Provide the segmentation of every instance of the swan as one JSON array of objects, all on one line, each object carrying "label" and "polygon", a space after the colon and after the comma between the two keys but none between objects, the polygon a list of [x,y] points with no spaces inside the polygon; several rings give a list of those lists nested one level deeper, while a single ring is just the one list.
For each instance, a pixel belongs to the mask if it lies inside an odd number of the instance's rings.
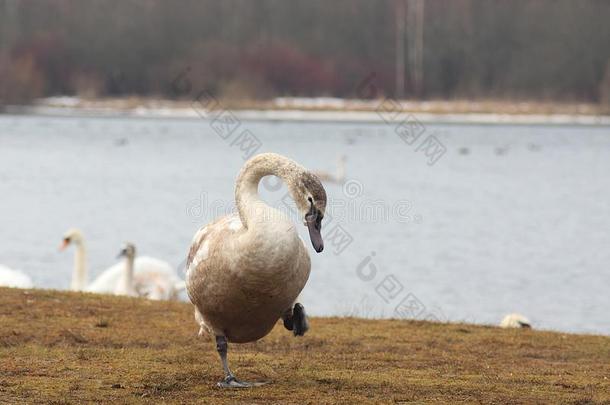
[{"label": "swan", "polygon": [[138,258],[136,258],[136,249],[133,243],[126,243],[118,256],[125,258],[125,264],[121,277],[114,290],[114,295],[121,295],[145,297],[152,300],[173,300],[177,299],[177,285],[184,284],[173,271],[169,264],[157,259],[149,258],[141,258],[146,260],[146,272],[138,272],[133,269],[137,268]]},{"label": "swan", "polygon": [[195,235],[188,255],[186,283],[188,296],[195,308],[195,319],[200,328],[199,335],[206,333],[214,337],[225,375],[225,379],[218,383],[218,387],[248,387],[262,384],[238,381],[229,368],[227,358],[228,342],[242,343],[255,341],[267,335],[281,317],[286,329],[291,330],[295,336],[301,336],[309,329],[304,307],[297,299],[308,279],[310,271],[310,257],[304,242],[299,236],[295,226],[285,214],[269,206],[258,197],[258,184],[262,177],[273,174],[283,180],[304,218],[314,250],[319,253],[324,247],[321,235],[321,223],[326,207],[326,193],[319,179],[312,173],[290,159],[274,153],[265,153],[253,157],[244,164],[236,180],[235,199],[238,212],[220,218],[199,230]]},{"label": "swan", "polygon": [[114,295],[122,295],[135,297],[140,296],[136,290],[134,282],[134,264],[136,251],[134,245],[130,243],[126,243],[117,257],[125,257],[125,264],[123,273],[120,278],[113,291]]},{"label": "swan", "polygon": [[508,153],[509,150],[509,146],[507,145],[503,146],[498,146],[494,148],[494,153],[499,156],[502,156]]},{"label": "swan", "polygon": [[312,173],[318,177],[321,181],[325,182],[341,184],[345,183],[345,166],[346,156],[342,154],[337,160],[337,168],[334,174],[329,172],[323,171],[312,171]]},{"label": "swan", "polygon": [[531,324],[529,320],[524,316],[516,313],[512,313],[505,316],[501,322],[499,326],[503,328],[531,328]]},{"label": "swan", "polygon": [[[71,244],[75,245],[74,264],[71,281],[70,290],[75,291],[85,291],[88,276],[87,265],[87,255],[86,248],[82,233],[81,231],[75,228],[72,228],[65,232],[61,246],[60,244],[60,250],[64,250]],[[104,291],[89,291],[92,292],[106,292]]]},{"label": "swan", "polygon": [[0,264],[0,287],[7,287],[28,289],[33,287],[33,282],[29,276],[20,271],[14,270]]},{"label": "swan", "polygon": [[[75,291],[81,291],[106,294],[114,294],[117,286],[121,281],[125,271],[125,263],[118,263],[107,269],[95,279],[92,283],[87,286],[88,275],[87,264],[87,251],[82,232],[78,229],[72,227],[64,235],[63,242],[59,249],[64,250],[70,245],[75,245],[74,265],[70,290]],[[140,282],[150,279],[149,285],[154,281],[160,288],[148,290],[146,297],[152,299],[177,299],[180,291],[185,288],[185,284],[177,275],[175,270],[166,262],[150,257],[137,257],[134,262],[134,278]]]}]

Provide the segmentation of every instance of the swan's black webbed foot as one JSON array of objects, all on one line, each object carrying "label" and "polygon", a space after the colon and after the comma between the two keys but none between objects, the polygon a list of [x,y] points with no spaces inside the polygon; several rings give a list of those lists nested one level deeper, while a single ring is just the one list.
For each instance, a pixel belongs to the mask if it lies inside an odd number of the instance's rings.
[{"label": "swan's black webbed foot", "polygon": [[293,310],[293,316],[294,328],[293,332],[295,336],[303,336],[307,332],[309,328],[309,324],[305,310],[302,304],[296,303]]},{"label": "swan's black webbed foot", "polygon": [[296,303],[292,311],[292,315],[288,315],[283,318],[285,328],[292,331],[295,336],[303,336],[309,328],[309,324],[307,318],[303,305],[299,303]]}]

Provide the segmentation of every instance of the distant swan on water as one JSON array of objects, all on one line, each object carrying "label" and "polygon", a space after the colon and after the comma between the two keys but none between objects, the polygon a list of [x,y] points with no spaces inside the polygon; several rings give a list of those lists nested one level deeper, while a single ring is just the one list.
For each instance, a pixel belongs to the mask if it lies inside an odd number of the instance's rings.
[{"label": "distant swan on water", "polygon": [[320,181],[314,174],[290,159],[274,153],[265,153],[253,157],[244,164],[236,180],[235,199],[238,212],[221,218],[202,228],[195,234],[187,260],[187,292],[195,308],[195,318],[200,327],[200,335],[206,332],[214,337],[225,375],[225,379],[217,384],[221,387],[247,387],[261,384],[238,381],[229,368],[227,358],[228,342],[242,343],[255,341],[267,335],[281,317],[286,329],[291,330],[295,336],[303,335],[309,328],[303,305],[296,300],[308,279],[311,267],[309,253],[294,224],[284,213],[266,204],[258,195],[258,183],[264,176],[273,175],[283,180],[302,215],[315,251],[322,252],[321,222],[324,215],[327,200],[326,193]]},{"label": "distant swan on water", "polygon": [[321,181],[331,183],[343,184],[345,181],[345,163],[347,159],[345,155],[340,155],[337,160],[337,167],[335,173],[331,173],[326,171],[315,170],[311,172],[318,177]]},{"label": "distant swan on water", "polygon": [[28,289],[33,287],[33,283],[30,277],[22,272],[17,270],[14,270],[0,264],[0,287],[7,287]]},{"label": "distant swan on water", "polygon": [[[116,264],[107,269],[96,278],[91,284],[87,285],[88,280],[87,259],[87,251],[82,232],[78,229],[72,228],[65,233],[60,249],[64,250],[70,245],[75,245],[74,265],[70,289],[74,291],[81,291],[106,294],[114,294],[118,286],[122,281],[124,276],[126,263],[122,262]],[[176,271],[166,262],[151,257],[137,257],[134,263],[134,279],[136,283],[140,282],[149,286],[154,284],[159,285],[157,289],[146,288],[148,296],[143,294],[141,296],[152,299],[177,299],[180,291],[185,288],[184,282],[178,277]]]},{"label": "distant swan on water", "polygon": [[505,316],[501,322],[499,326],[503,328],[531,328],[531,322],[525,316],[516,313],[512,313]]},{"label": "distant swan on water", "polygon": [[[136,258],[136,249],[134,244],[126,242],[118,257],[125,257],[125,264],[123,273],[114,291],[114,295],[123,295],[144,297],[154,300],[170,300],[177,299],[178,285],[185,286],[184,282],[177,276],[169,264],[160,260],[151,258]],[[138,259],[146,259],[146,272],[136,271]]]}]

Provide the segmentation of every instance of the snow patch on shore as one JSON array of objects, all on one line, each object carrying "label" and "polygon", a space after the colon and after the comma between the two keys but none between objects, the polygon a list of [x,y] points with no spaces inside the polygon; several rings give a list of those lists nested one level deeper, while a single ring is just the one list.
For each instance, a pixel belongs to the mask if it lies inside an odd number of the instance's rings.
[{"label": "snow patch on shore", "polygon": [[[42,99],[32,106],[7,106],[4,111],[10,114],[25,114],[49,116],[94,116],[110,117],[115,116],[126,117],[196,119],[212,119],[217,112],[196,110],[188,103],[157,100],[152,100],[144,104],[131,100],[118,100],[111,102],[85,101],[77,97],[68,97],[62,96]],[[386,122],[378,111],[383,101],[379,100],[352,100],[324,97],[322,98],[276,98],[272,104],[279,109],[259,110],[255,109],[231,110],[238,119],[254,121],[328,122],[381,123]],[[405,110],[396,116],[396,125],[406,119],[416,119],[424,123],[453,124],[474,124],[491,125],[495,124],[552,125],[610,125],[610,115],[576,114],[536,114],[514,113],[455,113],[425,112],[432,109],[432,102],[390,101]],[[435,102],[434,106],[444,106],[449,109],[450,102]],[[523,111],[524,105],[514,106],[514,111]]]}]

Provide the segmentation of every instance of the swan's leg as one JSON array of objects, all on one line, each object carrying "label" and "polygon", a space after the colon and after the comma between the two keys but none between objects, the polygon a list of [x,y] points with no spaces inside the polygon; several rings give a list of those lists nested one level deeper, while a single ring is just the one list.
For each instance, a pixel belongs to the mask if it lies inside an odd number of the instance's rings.
[{"label": "swan's leg", "polygon": [[265,384],[264,382],[255,382],[251,383],[237,380],[236,378],[229,368],[228,363],[227,355],[228,351],[228,344],[227,340],[225,336],[216,336],[216,342],[217,350],[220,356],[222,365],[225,373],[225,377],[223,381],[217,383],[217,386],[223,388],[245,388],[249,387],[258,386]]},{"label": "swan's leg", "polygon": [[225,382],[230,379],[231,380],[236,380],[228,365],[228,361],[227,357],[228,351],[228,343],[226,337],[222,336],[216,336],[216,347],[221,359],[221,361],[225,375]]},{"label": "swan's leg", "polygon": [[295,303],[293,308],[285,312],[285,313],[282,317],[284,324],[285,328],[292,331],[295,336],[303,336],[309,328],[308,320],[303,305],[299,303]]}]

